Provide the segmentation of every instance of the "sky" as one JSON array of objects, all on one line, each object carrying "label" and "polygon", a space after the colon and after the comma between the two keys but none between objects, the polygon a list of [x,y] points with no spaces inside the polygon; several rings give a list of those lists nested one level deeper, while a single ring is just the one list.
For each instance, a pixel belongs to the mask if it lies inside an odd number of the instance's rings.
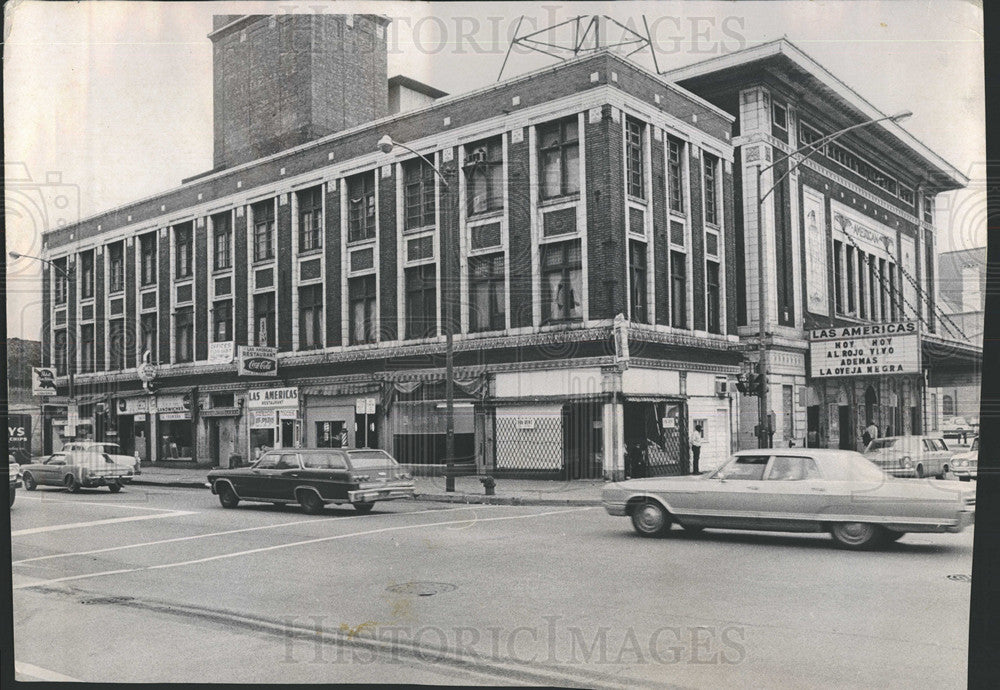
[{"label": "sky", "polygon": [[[48,224],[70,222],[178,186],[182,179],[212,168],[212,52],[209,38],[213,14],[376,13],[393,18],[388,33],[388,75],[404,74],[450,93],[460,93],[496,82],[514,31],[521,36],[579,15],[602,12],[631,27],[649,23],[660,71],[786,37],[886,114],[910,109],[915,114],[900,125],[970,178],[969,189],[938,197],[939,250],[986,246],[985,130],[982,11],[970,0],[723,2],[515,3],[277,2],[43,2],[35,0],[4,5],[4,70],[5,220],[7,250],[40,254],[42,229]],[[7,258],[7,324],[9,337],[40,338],[40,263]],[[514,51],[502,73],[505,79],[555,61],[548,56]],[[632,58],[651,69],[648,52]]]}]

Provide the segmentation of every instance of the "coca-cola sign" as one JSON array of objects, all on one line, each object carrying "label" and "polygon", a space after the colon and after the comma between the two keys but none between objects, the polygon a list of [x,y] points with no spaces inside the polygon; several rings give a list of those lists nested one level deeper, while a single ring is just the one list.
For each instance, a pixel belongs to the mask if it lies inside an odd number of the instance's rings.
[{"label": "coca-cola sign", "polygon": [[277,376],[277,352],[276,348],[252,346],[239,346],[238,351],[238,374],[242,376]]}]

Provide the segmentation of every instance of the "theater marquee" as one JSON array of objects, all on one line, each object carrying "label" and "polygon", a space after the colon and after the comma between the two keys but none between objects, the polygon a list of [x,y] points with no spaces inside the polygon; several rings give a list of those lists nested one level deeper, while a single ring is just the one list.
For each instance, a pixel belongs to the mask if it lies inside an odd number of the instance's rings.
[{"label": "theater marquee", "polygon": [[920,335],[917,321],[894,323],[861,325],[812,330],[810,336],[810,370],[812,378],[900,374],[916,374],[921,372],[920,357]]}]

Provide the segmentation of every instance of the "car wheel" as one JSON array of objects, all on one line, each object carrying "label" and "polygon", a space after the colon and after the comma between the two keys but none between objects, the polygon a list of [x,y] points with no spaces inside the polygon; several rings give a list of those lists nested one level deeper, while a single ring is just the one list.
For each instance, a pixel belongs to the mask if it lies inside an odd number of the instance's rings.
[{"label": "car wheel", "polygon": [[23,480],[24,486],[27,491],[33,491],[37,489],[37,484],[33,477],[30,473],[25,473],[22,478]]},{"label": "car wheel", "polygon": [[237,507],[239,503],[239,499],[229,484],[220,484],[217,491],[221,505],[225,508],[229,509]]},{"label": "car wheel", "polygon": [[316,514],[322,511],[324,505],[322,500],[315,491],[309,491],[303,490],[298,496],[298,501],[304,512],[311,514]]},{"label": "car wheel", "polygon": [[10,504],[11,508],[13,506],[15,501],[16,489],[12,486],[9,491]]},{"label": "car wheel", "polygon": [[865,523],[838,523],[831,526],[830,533],[836,543],[843,548],[858,549],[869,549],[884,543],[884,531],[876,525]]},{"label": "car wheel", "polygon": [[648,501],[639,505],[633,510],[631,518],[634,529],[642,536],[647,537],[659,536],[669,529],[671,522],[668,514],[664,508],[657,503]]},{"label": "car wheel", "polygon": [[71,493],[78,493],[80,489],[80,486],[76,479],[74,475],[70,474],[64,478],[64,485],[67,491]]},{"label": "car wheel", "polygon": [[355,509],[358,513],[365,514],[370,513],[374,506],[374,502],[359,502],[353,504]]},{"label": "car wheel", "polygon": [[108,485],[109,490],[113,493],[117,493],[121,491],[122,487],[122,485],[116,482]]},{"label": "car wheel", "polygon": [[916,467],[916,474],[917,478],[924,478],[924,469],[922,464],[918,464]]}]

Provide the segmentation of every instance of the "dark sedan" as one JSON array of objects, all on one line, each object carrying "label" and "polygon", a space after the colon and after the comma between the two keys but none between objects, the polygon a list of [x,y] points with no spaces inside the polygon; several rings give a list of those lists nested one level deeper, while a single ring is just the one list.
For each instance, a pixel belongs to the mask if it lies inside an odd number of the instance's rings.
[{"label": "dark sedan", "polygon": [[241,500],[281,505],[292,503],[299,504],[307,514],[320,512],[325,504],[349,503],[360,513],[368,513],[377,501],[414,497],[414,484],[411,476],[387,452],[377,449],[277,449],[266,453],[253,465],[243,468],[214,470],[207,475],[213,493],[218,495],[223,508],[235,508]]}]

